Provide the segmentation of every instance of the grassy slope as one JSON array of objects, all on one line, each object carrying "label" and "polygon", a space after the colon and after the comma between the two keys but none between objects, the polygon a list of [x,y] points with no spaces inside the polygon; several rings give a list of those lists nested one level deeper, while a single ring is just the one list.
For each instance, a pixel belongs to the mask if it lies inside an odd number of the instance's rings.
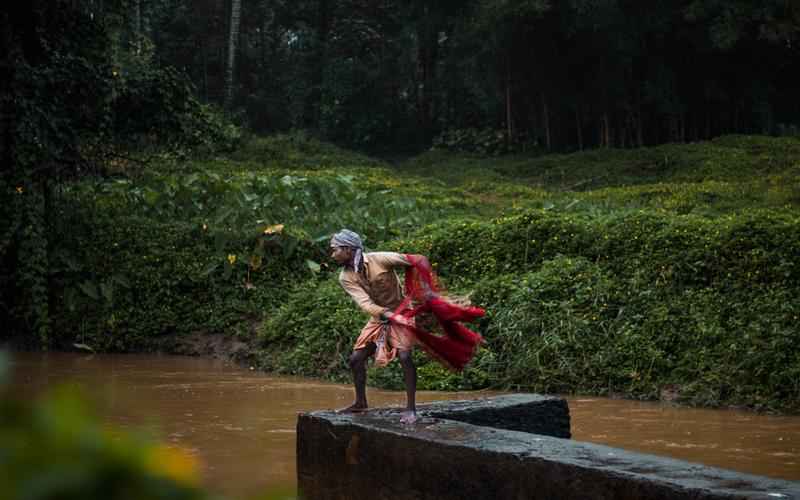
[{"label": "grassy slope", "polygon": [[794,138],[776,138],[753,136],[726,136],[708,142],[689,144],[673,144],[635,150],[599,150],[533,157],[515,156],[484,158],[434,150],[395,165],[301,136],[281,135],[255,139],[228,157],[190,165],[192,169],[200,168],[221,172],[263,172],[272,175],[292,174],[324,177],[353,174],[361,187],[382,187],[395,190],[397,194],[438,201],[449,214],[477,213],[488,217],[519,208],[540,208],[555,204],[590,207],[633,208],[645,207],[686,213],[695,210],[712,214],[752,208],[792,209],[800,204],[800,141]]}]

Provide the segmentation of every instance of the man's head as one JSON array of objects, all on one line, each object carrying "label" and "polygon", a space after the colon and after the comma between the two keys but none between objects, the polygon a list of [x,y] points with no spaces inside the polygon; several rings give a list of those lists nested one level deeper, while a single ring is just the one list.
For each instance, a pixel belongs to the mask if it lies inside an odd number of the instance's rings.
[{"label": "man's head", "polygon": [[330,249],[330,255],[333,260],[340,265],[345,265],[351,262],[353,254],[354,249],[350,247],[343,246],[339,246],[331,244]]},{"label": "man's head", "polygon": [[350,267],[356,270],[360,270],[363,260],[362,256],[363,250],[363,244],[360,236],[356,233],[347,229],[343,229],[331,237],[330,248],[331,258],[338,264]]}]

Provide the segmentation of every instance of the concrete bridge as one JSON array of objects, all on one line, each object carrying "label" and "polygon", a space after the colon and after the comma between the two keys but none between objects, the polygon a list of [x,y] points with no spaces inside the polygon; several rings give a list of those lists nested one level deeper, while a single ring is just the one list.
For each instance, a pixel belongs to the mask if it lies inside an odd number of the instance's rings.
[{"label": "concrete bridge", "polygon": [[518,394],[471,401],[449,401],[419,406],[420,421],[410,427],[399,424],[399,409],[377,409],[361,414],[346,415],[325,411],[300,414],[297,427],[297,457],[298,485],[301,497],[307,500],[440,500],[636,499],[691,500],[732,499],[800,499],[800,483],[744,474],[682,461],[570,440],[569,408],[563,399],[530,394]]}]

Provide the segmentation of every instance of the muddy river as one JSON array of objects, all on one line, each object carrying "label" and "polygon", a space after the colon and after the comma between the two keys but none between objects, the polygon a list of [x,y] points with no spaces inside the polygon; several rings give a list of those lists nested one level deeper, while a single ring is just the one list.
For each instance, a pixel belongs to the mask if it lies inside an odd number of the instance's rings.
[{"label": "muddy river", "polygon": [[[297,412],[343,407],[352,401],[352,387],[309,379],[272,376],[211,359],[149,355],[93,355],[54,353],[17,353],[12,356],[12,383],[15,391],[28,397],[68,380],[86,387],[96,397],[104,418],[113,426],[132,429],[149,429],[161,440],[189,451],[199,460],[205,484],[214,492],[237,497],[252,495],[265,490],[292,490],[295,486],[295,428]],[[691,409],[657,403],[595,398],[569,397],[573,439],[688,460],[738,471],[800,481],[800,416],[770,416],[741,411]],[[497,393],[481,392],[446,393],[421,391],[418,402],[483,397]],[[368,389],[371,406],[403,405],[403,393]]]}]

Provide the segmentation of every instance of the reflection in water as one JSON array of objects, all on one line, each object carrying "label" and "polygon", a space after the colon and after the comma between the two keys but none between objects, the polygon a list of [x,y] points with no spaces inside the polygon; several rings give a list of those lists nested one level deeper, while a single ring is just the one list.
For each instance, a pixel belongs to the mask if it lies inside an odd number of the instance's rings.
[{"label": "reflection in water", "polygon": [[[14,356],[14,388],[27,396],[68,379],[86,387],[98,402],[105,418],[115,426],[132,429],[149,428],[160,439],[181,447],[195,455],[202,464],[206,484],[216,492],[238,496],[278,487],[295,487],[295,429],[297,412],[344,407],[352,401],[352,387],[305,379],[271,376],[208,359],[147,355],[96,355],[20,353]],[[573,438],[693,461],[724,468],[800,481],[800,417],[775,417],[742,412],[677,408],[658,404],[596,398],[569,398]],[[403,406],[404,394],[370,389],[369,394],[371,406]],[[486,392],[458,393],[419,392],[419,402],[447,399],[467,399],[492,395]]]}]

